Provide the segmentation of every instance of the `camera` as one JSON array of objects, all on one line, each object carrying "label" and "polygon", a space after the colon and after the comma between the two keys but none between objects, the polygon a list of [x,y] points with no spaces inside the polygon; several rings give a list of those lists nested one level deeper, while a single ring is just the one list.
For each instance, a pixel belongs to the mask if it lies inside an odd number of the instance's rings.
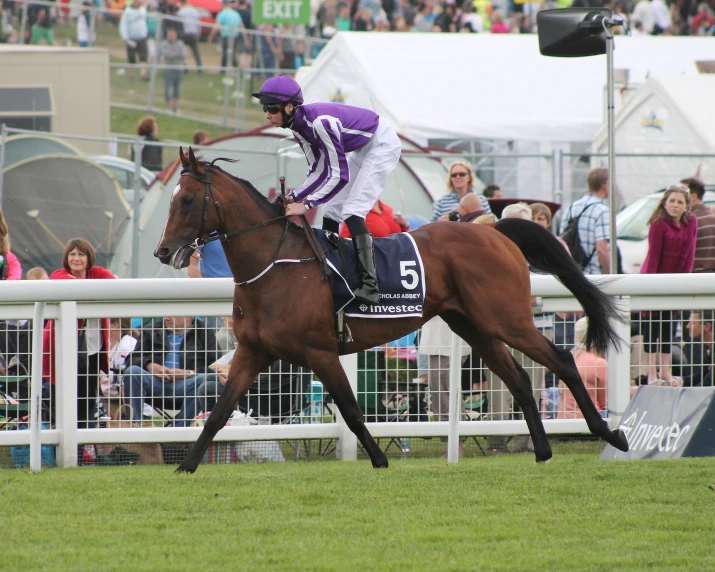
[{"label": "camera", "polygon": [[458,211],[453,211],[448,214],[448,220],[451,221],[455,222],[459,222],[461,219],[460,215]]}]

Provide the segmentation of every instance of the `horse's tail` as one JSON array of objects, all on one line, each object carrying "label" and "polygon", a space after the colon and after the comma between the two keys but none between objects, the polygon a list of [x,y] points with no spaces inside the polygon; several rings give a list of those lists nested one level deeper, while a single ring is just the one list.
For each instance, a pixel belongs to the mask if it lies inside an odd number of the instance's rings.
[{"label": "horse's tail", "polygon": [[574,295],[583,308],[588,320],[586,348],[603,354],[611,344],[619,346],[622,341],[615,331],[610,320],[615,319],[624,323],[625,319],[619,311],[616,301],[601,291],[598,285],[585,277],[582,271],[573,260],[562,244],[555,238],[553,234],[538,224],[524,219],[508,218],[495,223],[495,228],[515,243],[520,249],[533,271],[553,275]]}]

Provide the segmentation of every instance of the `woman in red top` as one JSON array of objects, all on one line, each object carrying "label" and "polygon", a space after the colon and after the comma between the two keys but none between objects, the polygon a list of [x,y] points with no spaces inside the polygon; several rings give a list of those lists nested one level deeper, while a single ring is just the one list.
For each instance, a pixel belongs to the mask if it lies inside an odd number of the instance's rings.
[{"label": "woman in red top", "polygon": [[[90,318],[85,320],[78,320],[78,345],[79,351],[77,369],[78,374],[77,385],[77,410],[78,428],[88,428],[94,426],[93,414],[97,400],[100,371],[109,372],[108,350],[109,346],[109,325],[107,319]],[[95,265],[96,256],[94,248],[88,241],[80,238],[70,239],[63,250],[63,268],[53,271],[49,280],[104,279],[115,279],[114,275],[103,267]],[[44,331],[43,376],[55,384],[54,321],[48,321]]]},{"label": "woman in red top", "polygon": [[[397,233],[409,231],[409,223],[401,214],[393,215],[393,209],[388,205],[378,200],[367,215],[365,221],[367,227],[373,238],[382,238]],[[340,231],[340,236],[347,238],[351,238],[350,231],[344,223]]]},{"label": "woman in red top", "polygon": [[[690,213],[690,198],[688,188],[682,185],[671,185],[665,192],[649,221],[648,253],[639,273],[644,274],[690,273],[693,269],[697,228],[697,218]],[[673,311],[650,312],[650,322],[643,325],[644,349],[648,356],[648,383],[659,382],[667,382],[672,386],[671,351]],[[660,380],[657,367],[658,358],[660,358]]]}]

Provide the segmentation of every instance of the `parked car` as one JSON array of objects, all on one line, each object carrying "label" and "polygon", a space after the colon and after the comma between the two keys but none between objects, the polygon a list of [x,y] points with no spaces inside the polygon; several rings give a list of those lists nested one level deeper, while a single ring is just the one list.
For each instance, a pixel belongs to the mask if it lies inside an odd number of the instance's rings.
[{"label": "parked car", "polygon": [[[625,273],[639,273],[648,249],[648,236],[649,228],[647,223],[662,196],[664,189],[658,192],[647,195],[639,199],[623,209],[616,216],[618,245],[621,252],[623,269]],[[708,187],[703,200],[708,207],[715,206],[715,187]]]},{"label": "parked car", "polygon": [[[123,190],[125,198],[131,207],[134,200],[134,183],[135,163],[126,159],[110,155],[94,155],[89,157],[94,162],[99,164],[109,171],[112,176],[116,179]],[[143,167],[140,172],[141,186],[143,192],[156,177],[156,174]]]}]

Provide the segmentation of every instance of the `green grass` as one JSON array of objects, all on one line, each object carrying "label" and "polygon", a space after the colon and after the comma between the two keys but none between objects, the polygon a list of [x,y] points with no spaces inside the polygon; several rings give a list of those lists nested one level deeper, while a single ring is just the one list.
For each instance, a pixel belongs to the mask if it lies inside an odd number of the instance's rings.
[{"label": "green grass", "polygon": [[25,471],[0,471],[0,506],[5,516],[2,568],[6,570],[32,569],[183,570],[213,569],[364,570],[712,570],[715,566],[713,548],[715,493],[707,487],[715,480],[715,459],[633,462],[603,462],[593,455],[559,456],[546,465],[535,465],[531,456],[470,458],[453,467],[434,459],[395,461],[388,470],[373,471],[368,462],[282,463],[201,466],[195,476],[174,475],[171,467],[53,469],[34,476]]},{"label": "green grass", "polygon": [[[164,140],[170,140],[191,143],[194,130],[201,129],[206,130],[212,139],[234,132],[213,125],[196,122],[172,116],[155,115],[160,128],[159,139]],[[150,113],[143,111],[137,111],[116,107],[111,107],[111,133],[136,135],[136,126],[139,120]],[[122,157],[129,158],[129,145],[121,145],[119,150]],[[165,150],[165,157],[171,158],[171,150]],[[178,156],[178,151],[174,153]]]},{"label": "green grass", "polygon": [[[248,80],[242,94],[236,85],[231,85],[227,91],[220,74],[211,72],[199,74],[194,71],[194,58],[190,53],[187,61],[190,71],[184,78],[182,97],[179,104],[180,114],[207,120],[215,123],[208,130],[218,132],[220,128],[216,127],[215,122],[222,122],[224,117],[224,97],[228,92],[229,102],[226,112],[227,125],[247,131],[266,123],[260,107],[251,103],[251,91],[260,86],[261,78],[255,77],[253,87]],[[110,68],[111,102],[140,106],[148,106],[150,83],[138,80],[138,71],[134,71],[136,78],[131,81],[126,68]],[[125,47],[119,36],[116,26],[107,22],[98,22],[96,30],[97,36],[97,47],[108,48],[112,64],[126,63]],[[76,45],[76,34],[74,25],[58,24],[54,27],[57,45]],[[199,46],[204,66],[220,66],[220,54],[216,48],[217,44],[201,42]],[[163,75],[158,70],[151,109],[165,111]],[[159,114],[158,119],[162,125],[172,117]],[[113,132],[124,133],[134,133],[134,124],[129,131],[117,131],[112,124]],[[163,133],[162,137],[173,138],[167,133]],[[136,112],[141,116],[147,113]],[[202,128],[197,126],[190,130]]]}]

